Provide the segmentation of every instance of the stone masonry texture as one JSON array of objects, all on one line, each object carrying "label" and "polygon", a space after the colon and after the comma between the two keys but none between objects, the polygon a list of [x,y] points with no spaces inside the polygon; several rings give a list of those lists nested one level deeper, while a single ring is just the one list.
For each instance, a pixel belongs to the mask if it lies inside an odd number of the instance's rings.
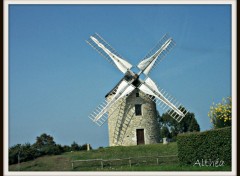
[{"label": "stone masonry texture", "polygon": [[[119,100],[114,106],[110,108],[109,113],[108,123],[109,137],[109,146],[118,146],[116,145],[126,146],[137,145],[137,129],[144,129],[144,138],[145,144],[150,144],[159,143],[160,139],[160,132],[159,125],[157,121],[157,116],[156,103],[153,101],[145,94],[136,88],[126,99],[126,97]],[[136,103],[141,105],[142,115],[136,116],[135,113],[135,107]],[[111,100],[112,96],[115,96],[111,94],[107,96],[107,101]],[[136,96],[137,93],[139,93],[139,97]]]}]

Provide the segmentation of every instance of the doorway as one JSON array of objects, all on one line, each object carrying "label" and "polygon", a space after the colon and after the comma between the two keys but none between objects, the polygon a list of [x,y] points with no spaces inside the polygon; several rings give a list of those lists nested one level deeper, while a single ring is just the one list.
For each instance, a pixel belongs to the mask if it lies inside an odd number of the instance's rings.
[{"label": "doorway", "polygon": [[138,129],[136,130],[137,140],[137,145],[145,144],[144,135],[144,129]]}]

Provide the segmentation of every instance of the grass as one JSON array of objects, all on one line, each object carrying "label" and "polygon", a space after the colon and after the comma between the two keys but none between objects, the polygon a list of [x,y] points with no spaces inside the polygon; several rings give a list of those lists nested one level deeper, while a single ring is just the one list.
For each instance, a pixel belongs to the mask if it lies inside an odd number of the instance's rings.
[{"label": "grass", "polygon": [[159,144],[144,145],[132,146],[125,147],[125,146],[108,147],[96,150],[92,150],[91,152],[84,151],[86,152],[78,152],[68,153],[69,157],[70,157],[74,160],[83,159],[97,159],[95,158],[102,159],[109,159],[124,158],[141,156],[145,156],[164,155],[177,155],[178,151],[177,150],[177,143],[174,142],[167,145]]},{"label": "grass", "polygon": [[[214,167],[206,167],[188,166],[181,166],[177,164],[174,164],[170,165],[164,165],[146,166],[134,166],[130,168],[131,167],[124,167],[114,168],[110,168],[102,169],[102,171],[220,171],[218,172],[227,171],[231,171],[231,167],[229,166],[224,166],[220,168]],[[101,171],[100,169],[97,171]]]},{"label": "grass", "polygon": [[17,170],[24,171],[68,171],[72,170],[71,165],[71,158],[67,157],[66,153],[65,153],[61,155],[50,156],[46,156],[40,157],[32,161],[31,161],[20,163],[20,168],[18,164],[10,165],[9,167],[9,171],[19,171]]},{"label": "grass", "polygon": [[74,168],[72,169],[71,161],[75,160],[98,159],[102,159],[107,160],[111,159],[124,158],[146,156],[154,156],[173,155],[177,155],[177,144],[173,142],[167,145],[160,144],[144,145],[124,147],[125,146],[112,147],[108,147],[96,150],[89,151],[69,152],[64,153],[60,155],[50,156],[44,156],[31,161],[20,163],[20,167],[18,164],[10,165],[9,167],[9,171],[73,171],[231,171],[231,166],[215,167],[179,166],[177,157],[170,158],[166,158],[159,160],[159,164],[156,163],[156,158],[142,158],[138,160],[132,160],[132,167],[129,166],[128,160],[122,161],[119,165],[119,162],[110,162],[112,163],[105,162],[102,169],[100,161],[88,163],[74,163]]}]

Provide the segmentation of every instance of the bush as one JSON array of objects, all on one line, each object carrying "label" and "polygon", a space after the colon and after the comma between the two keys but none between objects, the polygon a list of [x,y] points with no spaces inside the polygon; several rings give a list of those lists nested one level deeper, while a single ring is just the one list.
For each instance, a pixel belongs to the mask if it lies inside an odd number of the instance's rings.
[{"label": "bush", "polygon": [[[80,148],[80,150],[87,150],[87,145],[89,144],[83,144]],[[89,143],[90,147],[89,145],[90,150],[92,150],[92,148],[90,144]]]},{"label": "bush", "polygon": [[21,144],[16,144],[18,145],[15,145],[9,148],[9,164],[14,164],[18,162],[18,155],[20,151],[21,148]]},{"label": "bush", "polygon": [[9,164],[15,164],[19,162],[23,162],[27,161],[32,160],[37,157],[36,154],[36,150],[30,146],[32,145],[28,143],[24,144],[18,144],[12,147],[10,147],[9,152]]},{"label": "bush", "polygon": [[[56,144],[53,137],[44,133],[43,134],[36,138],[36,142],[32,145],[30,143],[22,144],[18,144],[13,146],[9,148],[9,164],[15,164],[19,162],[23,162],[35,159],[36,158],[46,155],[58,155],[64,152],[87,150],[87,144],[82,145],[78,145],[75,140],[71,146],[64,145],[66,146],[61,146],[60,144]],[[91,145],[89,144],[90,145],[90,149],[92,149]]]},{"label": "bush", "polygon": [[71,150],[74,151],[79,151],[81,148],[80,144],[79,146],[74,140],[73,143],[71,145]]},{"label": "bush", "polygon": [[[195,114],[191,112],[188,112],[183,119],[182,119],[180,123],[179,123],[173,118],[169,114],[175,113],[174,112],[173,110],[169,110],[169,111],[160,115],[158,111],[157,117],[159,121],[160,131],[160,137],[163,138],[165,137],[174,139],[172,140],[175,141],[176,141],[176,136],[179,134],[189,132],[198,132],[200,131],[200,127],[195,117]],[[181,106],[180,105],[179,110],[183,112],[187,112],[187,111],[184,107]]]},{"label": "bush", "polygon": [[226,100],[224,97],[221,103],[215,104],[213,102],[213,104],[210,108],[208,115],[210,117],[210,121],[213,125],[213,128],[220,128],[224,127],[231,126],[232,112],[231,114],[232,108],[232,101],[231,97],[227,97]]},{"label": "bush", "polygon": [[62,147],[64,153],[65,152],[71,152],[72,151],[70,146],[66,145],[65,145]]},{"label": "bush", "polygon": [[177,139],[178,151],[178,155],[180,163],[180,164],[184,165],[189,164],[193,165],[198,161],[206,160],[217,161],[224,161],[224,165],[231,165],[231,127],[224,127],[226,128],[221,128],[213,130],[202,132],[184,134],[178,135]]}]

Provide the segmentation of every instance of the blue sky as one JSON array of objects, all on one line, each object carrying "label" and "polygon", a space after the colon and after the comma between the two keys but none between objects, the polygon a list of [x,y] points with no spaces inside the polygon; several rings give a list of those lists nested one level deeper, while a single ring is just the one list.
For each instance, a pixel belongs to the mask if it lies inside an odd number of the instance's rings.
[{"label": "blue sky", "polygon": [[166,32],[175,39],[176,45],[166,57],[151,73],[150,77],[162,88],[182,103],[189,111],[194,113],[202,131],[211,129],[211,124],[207,115],[212,102],[220,102],[223,97],[231,96],[231,5],[225,5],[10,5],[9,12],[9,130],[9,142],[10,146],[18,143],[22,144],[26,142],[34,143],[37,136],[43,133],[51,134],[57,143],[69,145],[74,141],[80,144],[89,143],[95,148],[102,146],[108,146],[108,133],[107,124],[101,127],[94,124],[88,117],[89,113],[100,103],[104,100],[106,93],[112,89],[118,81],[122,78],[123,74],[110,64],[84,41],[91,35],[96,32],[106,40],[127,60],[135,66],[158,41]]}]

